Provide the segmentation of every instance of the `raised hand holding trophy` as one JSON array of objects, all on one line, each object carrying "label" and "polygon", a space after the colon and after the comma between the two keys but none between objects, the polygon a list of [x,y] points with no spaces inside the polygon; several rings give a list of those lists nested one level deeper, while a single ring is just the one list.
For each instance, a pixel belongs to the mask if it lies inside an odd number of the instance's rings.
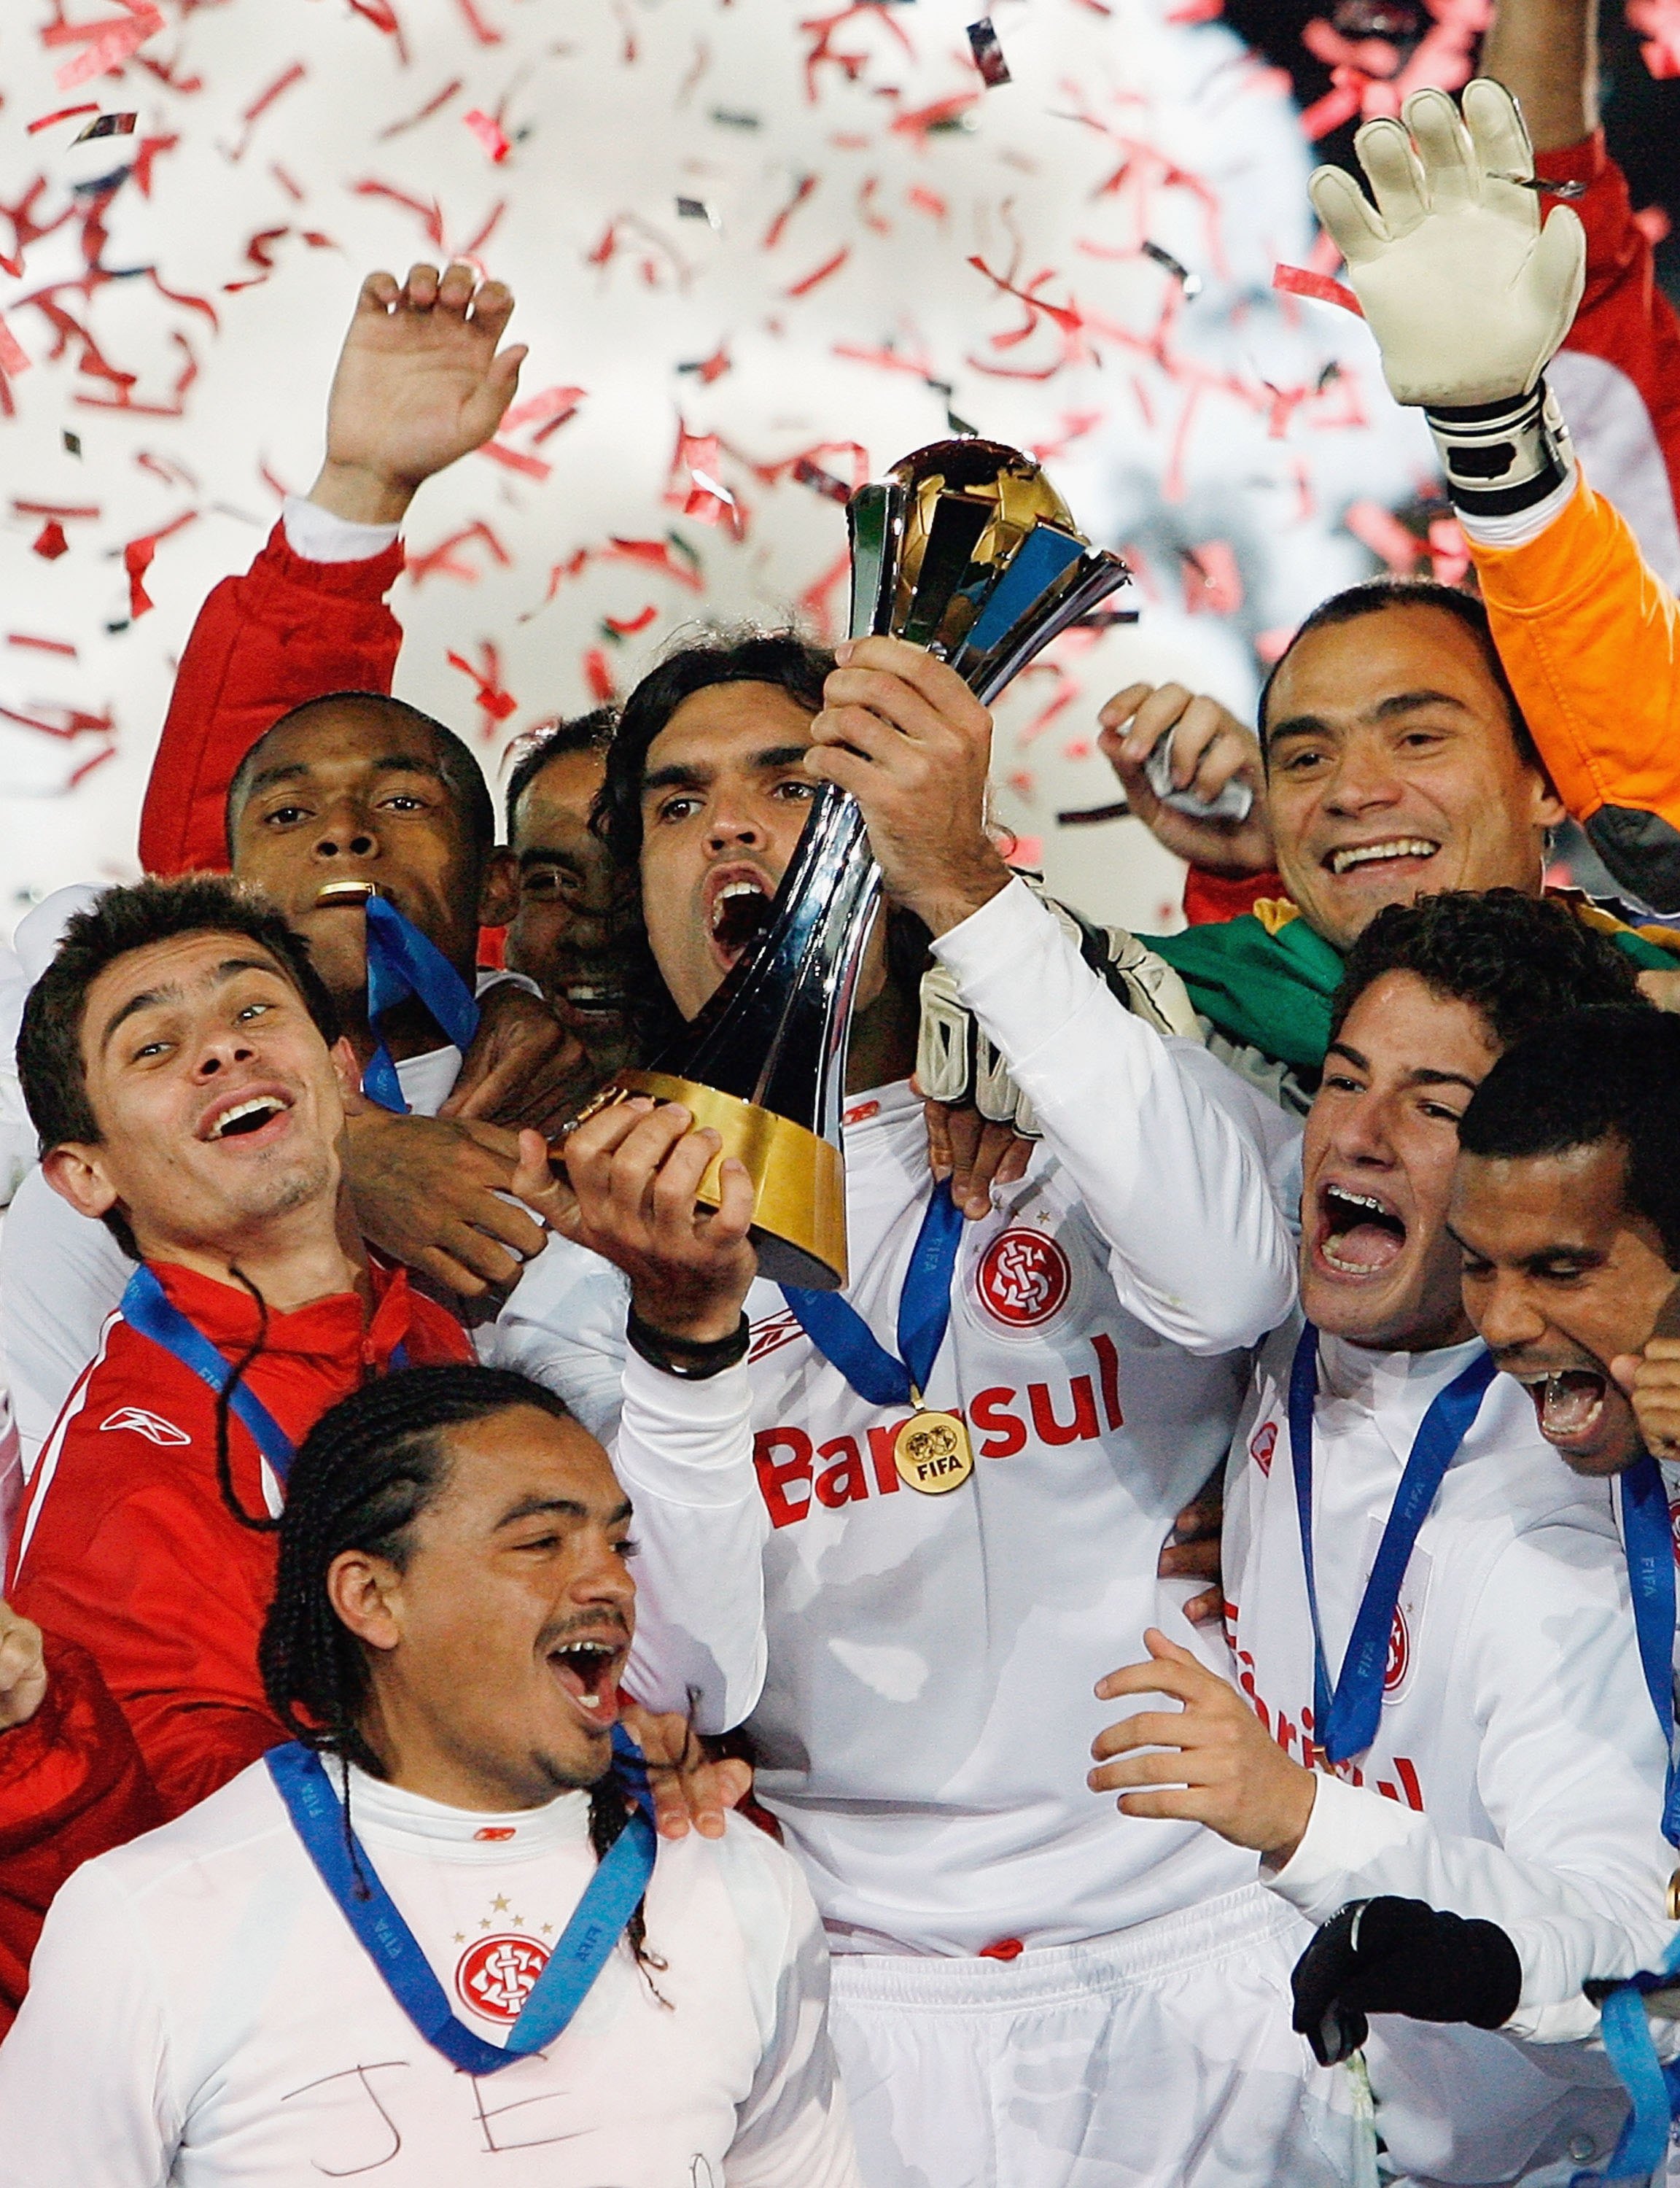
[{"label": "raised hand holding trophy", "polygon": [[[698,1196],[715,1206],[718,1164],[732,1155],[746,1165],[757,1191],[753,1238],[766,1278],[808,1289],[837,1289],[848,1280],[841,1124],[848,1030],[860,967],[879,905],[881,879],[855,798],[826,782],[816,789],[805,828],[758,933],[679,1042],[647,1068],[621,1071],[606,1099],[643,1094],[681,1103],[724,1141]],[[1090,547],[1037,464],[998,443],[969,437],[935,443],[901,460],[885,482],[863,486],[848,505],[852,555],[850,635],[889,634],[923,646],[950,663],[984,704],[1057,635],[1130,578],[1119,555]]]}]

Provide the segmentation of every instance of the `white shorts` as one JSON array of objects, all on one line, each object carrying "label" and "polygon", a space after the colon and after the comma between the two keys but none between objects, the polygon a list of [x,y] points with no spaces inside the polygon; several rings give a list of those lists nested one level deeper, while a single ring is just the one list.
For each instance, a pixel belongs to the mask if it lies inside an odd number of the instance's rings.
[{"label": "white shorts", "polygon": [[864,2188],[1340,2188],[1359,2178],[1362,2134],[1346,2073],[1319,2068],[1291,2025],[1290,1969],[1312,1932],[1294,1910],[1257,1885],[1113,1936],[1067,1947],[1024,1952],[1011,1964],[984,1960],[836,1954],[832,1965],[832,2026],[855,2128]]}]

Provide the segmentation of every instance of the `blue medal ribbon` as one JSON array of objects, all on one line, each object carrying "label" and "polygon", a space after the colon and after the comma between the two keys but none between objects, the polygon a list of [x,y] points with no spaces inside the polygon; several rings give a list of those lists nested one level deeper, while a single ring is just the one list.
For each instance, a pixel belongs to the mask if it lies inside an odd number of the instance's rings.
[{"label": "blue medal ribbon", "polygon": [[1332,1690],[1322,1633],[1312,1542],[1313,1431],[1317,1384],[1318,1331],[1310,1322],[1305,1325],[1292,1362],[1288,1401],[1291,1452],[1305,1582],[1314,1638],[1315,1742],[1334,1763],[1366,1751],[1375,1738],[1380,1717],[1394,1616],[1412,1551],[1446,1472],[1474,1420],[1497,1368],[1485,1349],[1434,1399],[1419,1426],[1401,1479],[1348,1643],[1340,1675]]},{"label": "blue medal ribbon", "polygon": [[1680,1791],[1674,1765],[1673,1656],[1676,1624],[1676,1583],[1674,1548],[1666,1492],[1659,1467],[1649,1454],[1643,1454],[1619,1477],[1622,1522],[1636,1632],[1643,1671],[1669,1757],[1662,1827],[1668,1841],[1680,1847]]},{"label": "blue medal ribbon", "polygon": [[870,1403],[881,1407],[920,1405],[949,1326],[951,1282],[965,1220],[951,1198],[949,1181],[935,1182],[916,1239],[902,1289],[897,1322],[898,1357],[881,1345],[860,1315],[838,1292],[781,1286],[789,1308],[820,1352],[842,1373],[850,1387]]},{"label": "blue medal ribbon", "polygon": [[460,974],[429,939],[386,899],[375,895],[366,904],[367,1003],[369,1020],[379,1042],[363,1074],[363,1091],[385,1108],[406,1115],[410,1107],[403,1093],[394,1063],[378,1025],[384,1012],[412,996],[422,1004],[452,1044],[465,1055],[477,1030],[480,1012],[475,997]]},{"label": "blue medal ribbon", "polygon": [[1680,1939],[1666,1955],[1662,1976],[1632,1979],[1605,1997],[1601,2010],[1601,2035],[1606,2054],[1628,2093],[1632,2108],[1604,2173],[1575,2174],[1572,2183],[1637,2183],[1645,2188],[1665,2166],[1672,2117],[1680,2100],[1680,2067],[1662,2066],[1655,2054],[1644,2004],[1645,1991],[1672,1982],[1680,1955]]},{"label": "blue medal ribbon", "polygon": [[272,1779],[314,1868],[390,1991],[420,2035],[459,2071],[477,2078],[493,2073],[554,2042],[564,2032],[611,1955],[653,1875],[657,1847],[641,1752],[620,1727],[614,1727],[614,1755],[623,1758],[638,1806],[595,1870],[501,2048],[478,2036],[455,2016],[431,1965],[353,1834],[346,1835],[342,1809],[318,1754],[294,1741],[270,1749],[264,1758]]},{"label": "blue medal ribbon", "polygon": [[[170,1301],[153,1270],[143,1264],[130,1279],[120,1304],[122,1318],[132,1328],[171,1354],[221,1398],[236,1371],[217,1348],[184,1313]],[[284,1487],[296,1452],[292,1441],[245,1380],[241,1379],[232,1390],[228,1402]],[[391,1356],[393,1370],[408,1367],[406,1347],[399,1344]]]},{"label": "blue medal ribbon", "polygon": [[[1670,1843],[1680,1845],[1680,1792],[1674,1764],[1673,1655],[1676,1614],[1674,1550],[1666,1490],[1655,1459],[1643,1453],[1619,1477],[1621,1516],[1636,1630],[1643,1672],[1669,1754],[1662,1829]],[[1680,2066],[1663,2067],[1656,2055],[1643,1999],[1647,1990],[1672,1984],[1680,1969],[1680,1937],[1666,1953],[1660,1974],[1637,1977],[1606,1996],[1600,2013],[1604,2050],[1630,2097],[1632,2110],[1609,2165],[1602,2175],[1577,2175],[1576,2180],[1647,2183],[1665,2163],[1672,2118],[1680,2107]]]},{"label": "blue medal ribbon", "polygon": [[[208,1338],[168,1299],[153,1270],[143,1264],[130,1279],[121,1302],[121,1314],[129,1325],[169,1352],[221,1398],[235,1370]],[[282,1485],[286,1480],[296,1450],[291,1440],[245,1381],[241,1380],[231,1393],[229,1403]]]}]

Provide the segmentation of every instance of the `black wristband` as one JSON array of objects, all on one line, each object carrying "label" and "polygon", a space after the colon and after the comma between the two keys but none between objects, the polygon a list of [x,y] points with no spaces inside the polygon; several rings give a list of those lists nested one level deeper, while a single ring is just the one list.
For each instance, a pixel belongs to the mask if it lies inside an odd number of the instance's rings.
[{"label": "black wristband", "polygon": [[750,1323],[743,1311],[735,1330],[724,1338],[713,1340],[693,1340],[665,1334],[645,1322],[632,1304],[627,1317],[626,1335],[632,1350],[653,1367],[681,1380],[706,1380],[735,1366],[746,1357],[750,1344]]}]

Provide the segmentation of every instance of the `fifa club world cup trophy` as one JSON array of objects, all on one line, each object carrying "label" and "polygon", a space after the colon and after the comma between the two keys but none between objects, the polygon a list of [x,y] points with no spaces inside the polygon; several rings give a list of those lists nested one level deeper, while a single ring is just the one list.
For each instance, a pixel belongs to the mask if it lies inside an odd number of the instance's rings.
[{"label": "fifa club world cup trophy", "polygon": [[[753,1239],[765,1277],[810,1289],[837,1289],[848,1278],[841,1119],[848,1027],[860,966],[879,905],[881,879],[856,800],[830,783],[817,787],[804,831],[759,933],[679,1043],[646,1069],[621,1071],[606,1099],[643,1094],[682,1103],[724,1141],[699,1196],[715,1206],[718,1166],[727,1154],[742,1160],[757,1187]],[[923,646],[951,664],[986,704],[1051,640],[1130,578],[1125,562],[1110,551],[1092,550],[1039,466],[1022,454],[990,440],[962,437],[935,443],[901,460],[885,482],[864,485],[848,505],[852,555],[850,635],[889,634]]]}]

